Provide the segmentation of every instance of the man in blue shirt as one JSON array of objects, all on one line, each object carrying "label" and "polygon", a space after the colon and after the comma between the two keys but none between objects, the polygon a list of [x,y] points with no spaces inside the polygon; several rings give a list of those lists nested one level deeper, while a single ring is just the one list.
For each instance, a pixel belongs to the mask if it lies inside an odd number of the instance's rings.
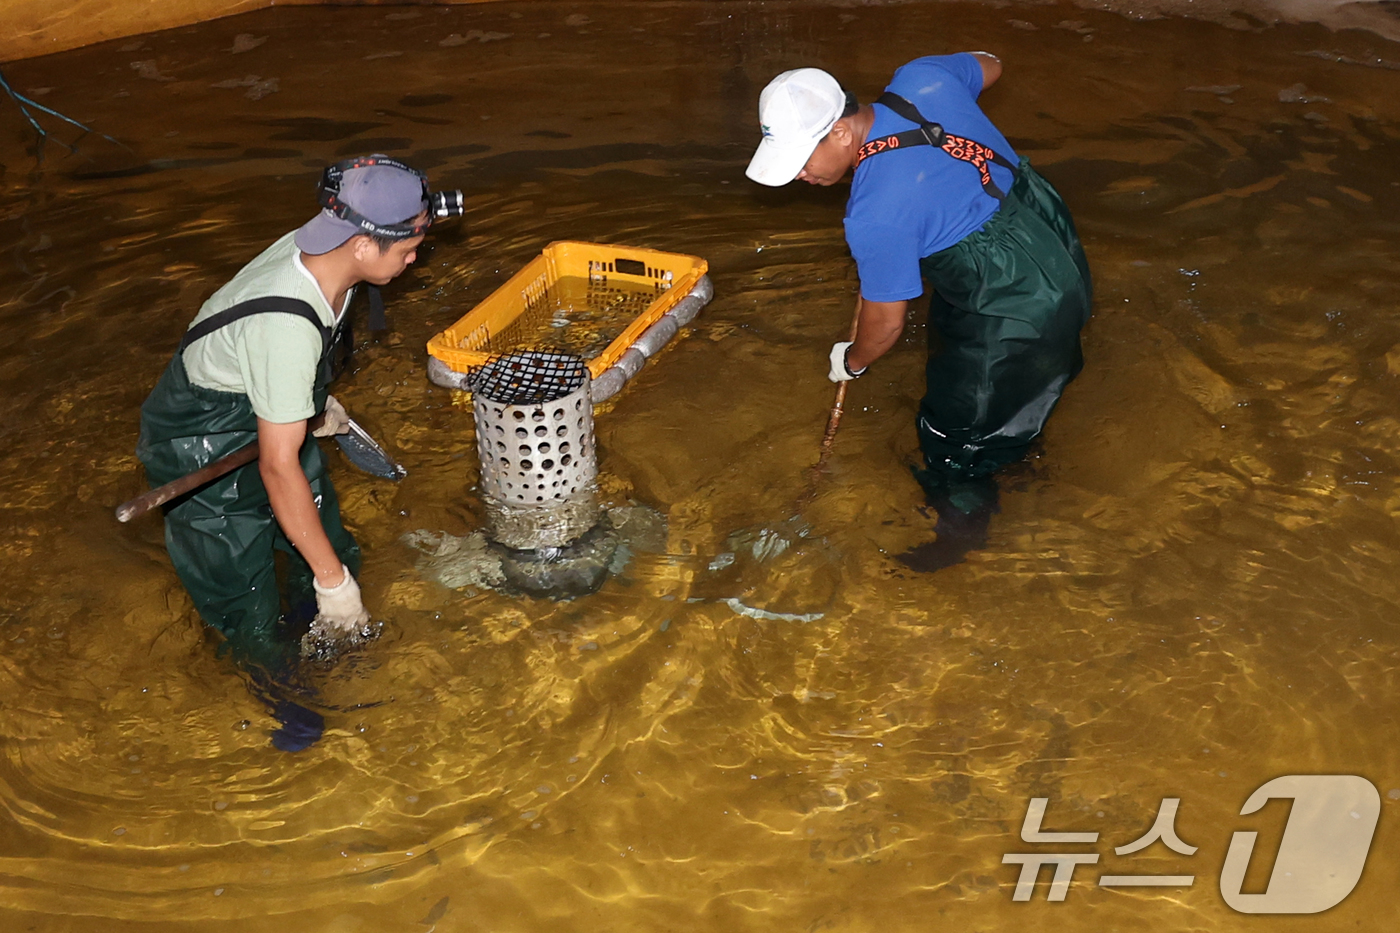
[{"label": "man in blue shirt", "polygon": [[845,220],[846,239],[859,269],[861,303],[855,340],[835,343],[830,354],[830,380],[854,380],[894,345],[904,328],[909,302],[930,286],[930,354],[917,426],[925,466],[914,471],[939,513],[938,540],[900,558],[920,570],[946,566],[985,542],[987,520],[996,509],[995,470],[1021,458],[1040,433],[1064,388],[1083,366],[1078,333],[1091,312],[1089,269],[1070,216],[1058,193],[1016,153],[976,104],[977,96],[1001,76],[1001,62],[986,52],[920,58],[898,69],[882,97],[864,107],[829,74],[813,67],[786,72],[771,81],[760,97],[761,142],[746,172],[752,180],[777,187],[796,179],[828,186],[853,173]]}]

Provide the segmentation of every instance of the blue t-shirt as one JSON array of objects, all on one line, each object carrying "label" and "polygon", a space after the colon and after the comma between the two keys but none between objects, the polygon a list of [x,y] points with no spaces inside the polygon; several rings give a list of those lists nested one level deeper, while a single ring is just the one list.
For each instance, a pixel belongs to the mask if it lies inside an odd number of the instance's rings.
[{"label": "blue t-shirt", "polygon": [[[862,296],[871,301],[900,301],[918,297],[923,291],[918,260],[952,245],[981,228],[996,211],[1000,203],[982,189],[978,169],[934,146],[921,145],[891,150],[866,158],[856,169],[846,210],[845,227],[847,243],[857,263]],[[1007,141],[975,104],[984,80],[979,60],[969,53],[919,58],[898,69],[887,89],[911,102],[927,120],[940,124],[950,133],[981,143],[1015,164],[1018,159]],[[877,103],[874,122],[867,141],[918,128]],[[995,185],[1007,192],[1014,178],[1010,170],[994,164],[989,168]]]}]

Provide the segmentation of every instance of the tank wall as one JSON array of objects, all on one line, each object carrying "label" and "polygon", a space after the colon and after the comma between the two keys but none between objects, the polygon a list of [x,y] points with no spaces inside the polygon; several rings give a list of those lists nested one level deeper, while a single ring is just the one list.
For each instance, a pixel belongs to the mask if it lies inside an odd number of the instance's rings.
[{"label": "tank wall", "polygon": [[[353,6],[402,4],[405,0],[281,0],[56,0],[5,0],[0,5],[0,63],[57,52],[90,44],[194,23],[277,5],[303,5],[316,4]],[[487,0],[427,0],[423,5],[482,2]]]},{"label": "tank wall", "polygon": [[[337,5],[341,6],[444,5],[487,2],[491,0],[0,0],[0,63],[32,57],[132,35],[166,29],[278,5]],[[1368,30],[1388,39],[1400,42],[1400,21],[1391,11],[1394,0],[1071,0],[1078,7],[1120,11],[1134,20],[1159,16],[1184,16],[1223,23],[1234,28],[1251,28],[1239,13],[1265,23],[1292,22],[1317,22],[1334,29],[1356,28]]]}]

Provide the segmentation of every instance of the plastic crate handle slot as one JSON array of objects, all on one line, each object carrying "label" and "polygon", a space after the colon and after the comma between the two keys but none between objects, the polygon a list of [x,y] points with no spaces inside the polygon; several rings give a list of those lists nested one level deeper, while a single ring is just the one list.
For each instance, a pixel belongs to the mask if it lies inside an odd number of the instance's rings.
[{"label": "plastic crate handle slot", "polygon": [[616,272],[620,273],[645,277],[648,273],[648,269],[643,261],[621,258],[617,258],[614,262]]}]

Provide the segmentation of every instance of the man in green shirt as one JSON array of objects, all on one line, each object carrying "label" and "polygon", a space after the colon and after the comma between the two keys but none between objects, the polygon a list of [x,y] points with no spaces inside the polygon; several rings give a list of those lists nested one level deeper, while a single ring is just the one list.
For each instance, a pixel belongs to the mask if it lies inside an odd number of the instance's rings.
[{"label": "man in green shirt", "polygon": [[[166,511],[166,544],[174,566],[205,623],[221,631],[240,660],[276,680],[289,661],[290,640],[278,632],[282,614],[273,552],[288,555],[287,592],[289,606],[316,604],[318,619],[326,628],[350,633],[369,621],[355,577],[360,561],[359,547],[343,525],[322,452],[313,438],[346,431],[345,410],[327,393],[333,352],[345,329],[345,312],[356,284],[384,285],[411,265],[430,221],[428,190],[423,175],[387,157],[371,155],[328,168],[322,189],[323,210],[306,224],[272,244],[205,302],[143,409],[138,454],[154,487],[199,469],[257,439],[260,458],[174,502]],[[273,744],[291,750],[307,746],[320,735],[319,715],[301,709],[305,722],[274,732]]]}]

